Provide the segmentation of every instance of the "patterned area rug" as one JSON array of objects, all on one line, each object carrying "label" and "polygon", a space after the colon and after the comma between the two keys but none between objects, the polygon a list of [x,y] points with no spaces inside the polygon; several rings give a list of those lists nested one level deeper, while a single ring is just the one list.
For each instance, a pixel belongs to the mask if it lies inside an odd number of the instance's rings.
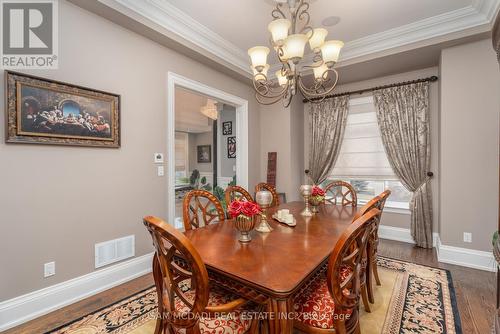
[{"label": "patterned area rug", "polygon": [[[383,285],[375,288],[375,304],[372,304],[372,313],[366,313],[361,305],[360,320],[361,332],[371,334],[431,333],[462,334],[461,325],[453,285],[449,271],[381,257],[377,260],[379,264],[379,274]],[[156,313],[156,295],[155,288],[151,287],[125,299],[95,312],[73,321],[47,333],[54,334],[95,334],[99,333],[128,334],[147,334],[154,333]]]}]

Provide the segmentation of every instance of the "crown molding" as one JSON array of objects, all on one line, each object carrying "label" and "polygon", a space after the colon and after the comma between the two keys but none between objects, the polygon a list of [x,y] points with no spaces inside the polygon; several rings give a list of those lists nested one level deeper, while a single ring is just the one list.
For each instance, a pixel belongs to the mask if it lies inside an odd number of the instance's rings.
[{"label": "crown molding", "polygon": [[[472,5],[392,29],[347,42],[342,52],[339,67],[365,60],[368,56],[373,58],[382,53],[398,52],[398,49],[405,48],[406,50],[452,39],[459,38],[490,31],[497,13],[500,7],[500,0],[475,0]],[[165,0],[146,0],[142,1],[130,0],[98,0],[104,3],[112,1],[174,34],[186,41],[199,47],[202,51],[219,60],[225,65],[229,64],[251,77],[252,73],[249,64],[247,53],[197,21]],[[280,64],[274,64],[271,68],[272,73],[280,68]],[[312,62],[312,57],[310,53],[305,59]]]},{"label": "crown molding", "polygon": [[251,72],[247,53],[197,21],[176,7],[166,1],[160,0],[145,0],[141,1],[133,0],[113,0],[120,5],[130,10],[187,41],[201,48],[205,51],[234,66],[245,72],[250,74]]}]

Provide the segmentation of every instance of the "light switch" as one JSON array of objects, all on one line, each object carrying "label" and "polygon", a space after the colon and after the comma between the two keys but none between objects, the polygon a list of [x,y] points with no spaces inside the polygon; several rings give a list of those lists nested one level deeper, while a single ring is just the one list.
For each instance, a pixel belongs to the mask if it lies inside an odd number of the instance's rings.
[{"label": "light switch", "polygon": [[157,166],[157,175],[161,177],[162,176],[164,176],[164,166]]}]

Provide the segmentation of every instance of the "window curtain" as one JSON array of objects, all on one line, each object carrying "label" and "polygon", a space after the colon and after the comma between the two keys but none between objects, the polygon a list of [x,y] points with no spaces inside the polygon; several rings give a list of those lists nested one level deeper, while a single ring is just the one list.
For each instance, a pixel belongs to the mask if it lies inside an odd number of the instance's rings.
[{"label": "window curtain", "polygon": [[380,129],[385,150],[392,168],[403,184],[413,195],[410,202],[411,218],[411,234],[417,245],[424,248],[432,248],[433,244],[432,235],[432,203],[429,179],[427,175],[430,165],[430,136],[429,113],[429,82],[396,87],[375,91],[374,96],[378,122]]},{"label": "window curtain", "polygon": [[310,103],[309,116],[310,143],[309,158],[309,176],[315,184],[320,184],[327,179],[339,155],[347,120],[349,101],[348,95],[327,99],[319,103]]}]

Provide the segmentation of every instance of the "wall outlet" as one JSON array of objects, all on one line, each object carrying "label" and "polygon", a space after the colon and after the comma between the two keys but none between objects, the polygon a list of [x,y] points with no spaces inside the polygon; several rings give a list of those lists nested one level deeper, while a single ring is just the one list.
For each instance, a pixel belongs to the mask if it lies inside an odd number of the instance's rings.
[{"label": "wall outlet", "polygon": [[472,241],[472,233],[466,232],[464,232],[463,235],[463,241],[469,243],[473,242]]},{"label": "wall outlet", "polygon": [[46,278],[55,275],[55,262],[44,263],[44,278]]}]

